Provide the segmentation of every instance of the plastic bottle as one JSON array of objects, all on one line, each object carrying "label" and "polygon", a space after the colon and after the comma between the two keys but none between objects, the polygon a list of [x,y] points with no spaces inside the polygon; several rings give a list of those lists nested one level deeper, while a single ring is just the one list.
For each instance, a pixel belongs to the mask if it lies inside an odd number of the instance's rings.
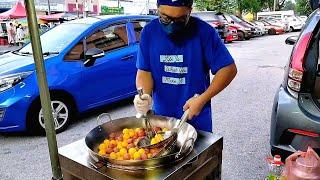
[{"label": "plastic bottle", "polygon": [[267,177],[266,180],[284,180],[284,177],[282,175],[284,167],[284,163],[281,161],[281,157],[280,155],[276,155],[272,158],[268,158],[267,160],[269,165],[269,172]]}]

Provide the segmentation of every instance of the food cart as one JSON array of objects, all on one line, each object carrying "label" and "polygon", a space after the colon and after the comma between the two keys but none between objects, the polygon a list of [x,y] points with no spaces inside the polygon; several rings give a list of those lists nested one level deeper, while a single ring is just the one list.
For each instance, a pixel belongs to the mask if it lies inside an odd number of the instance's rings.
[{"label": "food cart", "polygon": [[97,180],[108,179],[207,179],[221,179],[222,152],[223,146],[223,139],[221,136],[202,131],[198,131],[198,137],[193,149],[190,154],[179,161],[175,162],[156,168],[133,170],[122,169],[112,165],[94,161],[90,156],[86,148],[85,142],[84,138],[80,140],[59,148],[59,156],[64,179],[65,180],[88,180],[93,179]]},{"label": "food cart", "polygon": [[[221,136],[202,131],[198,131],[192,126],[182,120],[162,116],[150,115],[147,120],[142,118],[132,117],[128,117],[112,120],[108,114],[109,120],[93,129],[87,134],[85,138],[60,148],[59,151],[59,156],[65,180],[69,180],[78,179],[82,180],[91,179],[177,179],[181,178],[190,179],[205,179],[209,176],[209,179],[221,179],[221,170],[222,158],[223,140]],[[166,150],[159,156],[150,154],[150,158],[140,159],[115,159],[107,154],[101,155],[98,152],[100,148],[105,148],[104,144],[107,140],[110,148],[109,138],[113,137],[114,140],[120,138],[120,142],[124,142],[125,130],[130,131],[131,127],[139,130],[146,129],[146,121],[149,121],[154,129],[166,129],[170,130],[179,127],[177,135],[176,141],[167,141],[168,145],[161,145],[159,149]],[[117,138],[115,132],[120,132]],[[143,131],[142,135],[144,138],[146,134]],[[133,133],[131,137],[137,136]],[[164,132],[159,130],[157,133]],[[136,141],[139,142],[139,136]],[[102,117],[103,113],[98,118]]]},{"label": "food cart", "polygon": [[[98,126],[88,133],[86,138],[72,143],[63,147],[58,150],[57,145],[52,113],[49,90],[48,89],[41,45],[34,4],[34,0],[25,0],[29,28],[38,81],[39,86],[41,103],[44,114],[46,134],[47,138],[52,170],[53,180],[75,180],[79,179],[83,180],[100,179],[207,179],[221,179],[223,139],[221,136],[206,132],[200,131],[196,131],[191,125],[184,123],[182,127],[183,131],[178,131],[174,145],[176,147],[168,154],[158,157],[153,157],[147,160],[139,160],[117,161],[106,158],[101,158],[96,151],[96,145],[91,146],[89,140],[99,142],[109,135],[110,131],[118,130],[128,125],[136,124],[140,128],[142,121],[138,118],[124,118],[110,121]],[[178,121],[171,118],[151,116],[151,121],[170,128],[173,128]],[[185,135],[189,130],[194,133]],[[96,132],[99,136],[93,136]]]}]

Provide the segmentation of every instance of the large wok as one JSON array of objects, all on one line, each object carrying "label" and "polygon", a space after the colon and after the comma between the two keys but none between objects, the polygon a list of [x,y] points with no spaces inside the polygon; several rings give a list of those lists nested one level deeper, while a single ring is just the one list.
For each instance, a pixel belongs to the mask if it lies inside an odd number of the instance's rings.
[{"label": "large wok", "polygon": [[[107,138],[109,138],[108,135],[113,132],[118,132],[125,128],[131,128],[144,127],[145,125],[144,120],[134,117],[129,117],[112,120],[109,114],[103,114],[109,116],[109,121],[97,126],[88,133],[85,139],[85,142],[89,153],[93,160],[97,162],[103,162],[107,165],[117,168],[133,170],[146,169],[153,168],[165,165],[180,160],[191,152],[193,148],[194,143],[197,137],[197,133],[194,127],[187,123],[184,123],[181,130],[178,135],[175,150],[171,153],[162,157],[145,160],[115,160],[98,154],[98,146]],[[155,116],[153,115],[149,117],[150,119],[151,125],[163,128],[164,127],[171,129],[180,121],[178,119],[160,116]],[[98,124],[100,118],[101,114],[98,118]]]}]

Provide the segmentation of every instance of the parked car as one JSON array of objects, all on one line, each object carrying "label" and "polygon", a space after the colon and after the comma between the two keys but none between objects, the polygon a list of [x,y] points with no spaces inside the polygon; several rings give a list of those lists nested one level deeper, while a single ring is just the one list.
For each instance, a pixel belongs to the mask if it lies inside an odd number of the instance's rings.
[{"label": "parked car", "polygon": [[272,112],[270,134],[270,142],[272,154],[279,154],[285,157],[299,150],[306,151],[309,146],[315,149],[319,155],[320,151],[320,65],[320,47],[320,9],[316,9],[311,15],[299,36],[289,37],[286,41],[287,44],[294,45],[291,56],[286,68],[284,79],[275,96],[273,106]]},{"label": "parked car", "polygon": [[307,21],[308,17],[306,16],[299,16],[298,19],[299,17],[301,21],[305,23]]},{"label": "parked car", "polygon": [[264,20],[264,21],[272,25],[281,27],[283,28],[285,32],[290,32],[290,28],[288,23],[285,23],[279,20],[273,19],[268,19]]},{"label": "parked car", "polygon": [[230,24],[229,25],[237,29],[238,36],[238,40],[248,40],[253,37],[255,29],[250,25],[249,25],[246,23],[241,19],[233,15],[223,14],[221,15],[224,16]]},{"label": "parked car", "polygon": [[264,35],[268,34],[268,29],[263,23],[251,22],[249,23],[251,23],[256,27],[260,29],[261,32],[262,30],[262,35]]},{"label": "parked car", "polygon": [[212,26],[217,30],[219,34],[221,39],[225,41],[226,41],[228,32],[227,23],[224,22],[220,20],[217,14],[216,16],[216,12],[208,11],[204,11],[206,12],[196,12],[192,13],[192,16],[197,17],[208,23]]},{"label": "parked car", "polygon": [[[132,96],[136,93],[135,81],[136,71],[135,67],[139,43],[140,33],[143,27],[155,17],[151,16],[98,16],[66,22],[53,28],[42,35],[41,39],[47,78],[52,102],[56,131],[61,132],[66,128],[76,113],[82,112]],[[44,132],[44,122],[39,97],[39,93],[31,44],[27,44],[22,49],[2,55],[0,62],[0,132],[8,132],[29,130],[33,132]]]},{"label": "parked car", "polygon": [[254,22],[244,21],[254,27],[255,31],[254,29],[254,36],[257,37],[262,36],[266,34],[266,28],[265,27],[261,27],[253,23]]},{"label": "parked car", "polygon": [[297,16],[293,16],[291,17],[287,17],[284,22],[287,22],[289,27],[289,32],[300,31],[304,25],[306,23],[298,17]]},{"label": "parked car", "polygon": [[228,31],[227,36],[225,41],[226,43],[230,43],[239,39],[238,38],[237,28],[233,27],[228,25]]},{"label": "parked car", "polygon": [[227,33],[225,41],[226,43],[230,43],[239,39],[238,38],[237,28],[234,27],[229,24],[227,20],[223,15],[224,14],[219,12],[217,13],[216,14],[222,23],[223,22],[227,27]]},{"label": "parked car", "polygon": [[274,35],[281,34],[285,33],[285,32],[284,28],[279,26],[273,25],[265,21],[261,20],[262,21],[255,21],[256,24],[260,25],[264,25],[265,28],[268,29],[268,34],[270,35]]},{"label": "parked car", "polygon": [[[286,32],[290,31],[301,30],[301,29],[304,24],[295,14],[293,10],[289,10],[287,11],[280,11],[262,12],[258,12],[257,15],[257,19],[260,20],[264,19],[267,20],[275,20],[285,24],[285,28]],[[279,23],[276,24],[279,25]]]}]

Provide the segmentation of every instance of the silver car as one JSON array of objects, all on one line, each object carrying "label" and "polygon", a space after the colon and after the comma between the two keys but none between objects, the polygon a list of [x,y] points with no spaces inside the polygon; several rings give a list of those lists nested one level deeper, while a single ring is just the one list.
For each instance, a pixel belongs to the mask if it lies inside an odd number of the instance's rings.
[{"label": "silver car", "polygon": [[298,37],[289,37],[286,41],[287,44],[294,45],[291,56],[286,69],[284,80],[275,96],[274,101],[271,120],[270,139],[271,151],[273,155],[279,154],[285,157],[298,150],[306,151],[309,146],[315,149],[318,154],[320,154],[320,57],[320,41],[320,9],[316,9],[310,16],[305,26]]}]

